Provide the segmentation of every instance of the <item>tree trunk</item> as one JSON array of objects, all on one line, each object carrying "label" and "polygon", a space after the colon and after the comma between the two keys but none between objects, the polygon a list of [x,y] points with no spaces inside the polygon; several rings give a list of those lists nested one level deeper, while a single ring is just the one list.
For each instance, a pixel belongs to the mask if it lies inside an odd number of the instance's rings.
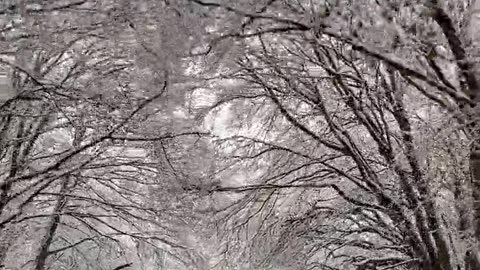
[{"label": "tree trunk", "polygon": [[35,260],[35,270],[44,270],[45,268],[46,261],[49,255],[49,248],[52,242],[61,219],[61,213],[63,209],[67,202],[67,196],[65,195],[68,191],[70,179],[66,178],[62,184],[61,190],[60,190],[59,194],[61,194],[57,201],[54,209],[52,215],[50,222],[47,228],[47,232],[42,240],[40,250]]}]

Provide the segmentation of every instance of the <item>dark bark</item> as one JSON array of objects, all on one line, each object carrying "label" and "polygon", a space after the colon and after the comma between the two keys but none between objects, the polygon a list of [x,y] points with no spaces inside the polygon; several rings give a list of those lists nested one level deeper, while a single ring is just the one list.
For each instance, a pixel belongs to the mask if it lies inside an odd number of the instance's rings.
[{"label": "dark bark", "polygon": [[128,263],[123,265],[122,265],[115,268],[112,270],[119,270],[124,269],[131,266],[132,264],[133,263]]},{"label": "dark bark", "polygon": [[[61,195],[58,199],[54,209],[53,214],[48,227],[47,228],[47,232],[42,240],[41,245],[40,251],[37,256],[35,260],[35,270],[44,270],[47,259],[49,255],[49,248],[54,239],[54,237],[61,219],[61,212],[66,204],[67,202],[67,196]],[[60,190],[59,194],[66,194],[68,191],[69,183],[68,179],[65,179]]]}]

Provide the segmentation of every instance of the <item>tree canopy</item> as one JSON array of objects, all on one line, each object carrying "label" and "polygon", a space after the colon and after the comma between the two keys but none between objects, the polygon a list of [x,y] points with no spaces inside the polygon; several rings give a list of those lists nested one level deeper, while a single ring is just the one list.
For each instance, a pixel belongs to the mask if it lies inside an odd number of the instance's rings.
[{"label": "tree canopy", "polygon": [[86,0],[44,1],[4,1],[0,7],[0,265],[6,269],[205,269],[440,270],[480,270],[480,205],[479,68],[478,0],[373,1],[327,0],[187,0],[167,1]]}]

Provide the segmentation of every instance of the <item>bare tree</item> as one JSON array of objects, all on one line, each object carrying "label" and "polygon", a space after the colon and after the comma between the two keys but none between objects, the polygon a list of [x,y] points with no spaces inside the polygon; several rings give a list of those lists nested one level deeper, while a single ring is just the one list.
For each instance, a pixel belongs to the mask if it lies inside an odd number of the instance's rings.
[{"label": "bare tree", "polygon": [[[213,108],[229,104],[237,105],[243,119],[257,126],[225,140],[229,144],[236,142],[233,153],[226,147],[227,156],[258,174],[241,185],[216,188],[217,191],[246,193],[226,210],[230,218],[233,211],[240,220],[237,225],[229,228],[255,229],[259,233],[241,238],[249,241],[278,224],[284,224],[285,232],[277,235],[278,243],[267,255],[280,254],[290,239],[309,242],[309,255],[302,263],[317,269],[339,269],[342,265],[355,269],[479,269],[477,228],[476,148],[471,146],[476,140],[476,93],[478,86],[475,64],[477,45],[471,30],[474,25],[475,1],[354,1],[268,1],[256,4],[248,2],[208,2],[192,0],[196,4],[230,14],[220,18],[224,26],[212,46],[211,53],[219,46],[228,55],[217,79],[234,79],[240,86],[233,88],[225,87],[224,96]],[[275,215],[281,205],[293,205],[291,210]],[[227,51],[221,44],[231,44]]]},{"label": "bare tree", "polygon": [[0,13],[6,17],[2,21],[1,62],[10,72],[11,84],[7,94],[2,95],[0,130],[1,177],[0,186],[0,223],[2,243],[1,256],[5,266],[38,269],[70,267],[76,269],[112,269],[125,254],[124,249],[131,253],[137,240],[153,249],[162,248],[187,265],[193,253],[179,238],[179,221],[185,213],[169,205],[152,205],[151,200],[172,195],[166,190],[159,189],[170,179],[158,166],[158,157],[151,151],[153,143],[172,148],[177,137],[200,136],[205,135],[192,131],[190,125],[172,128],[172,112],[179,106],[183,106],[186,78],[183,74],[185,63],[192,41],[194,28],[185,26],[195,18],[172,5],[160,1],[80,1],[22,1],[18,3],[7,3]]}]

